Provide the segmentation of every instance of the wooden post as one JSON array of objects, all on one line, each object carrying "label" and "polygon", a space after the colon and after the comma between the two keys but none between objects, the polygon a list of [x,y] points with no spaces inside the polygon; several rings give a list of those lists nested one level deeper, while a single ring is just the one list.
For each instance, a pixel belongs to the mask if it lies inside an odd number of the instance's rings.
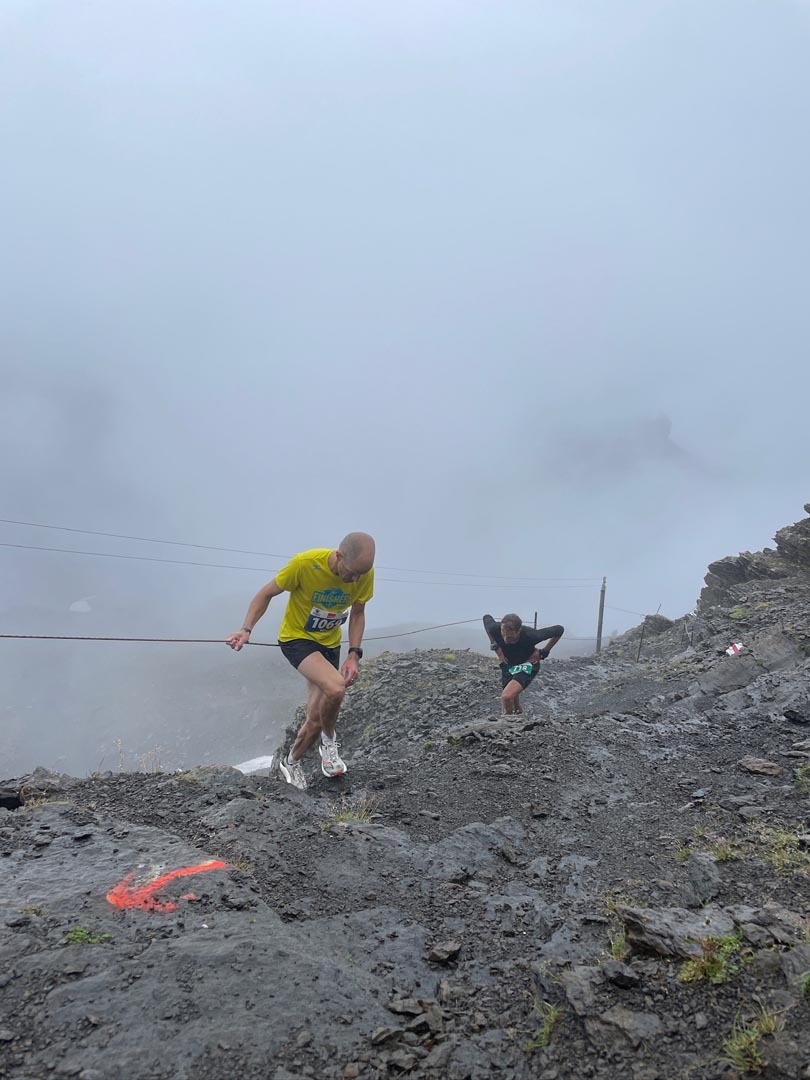
[{"label": "wooden post", "polygon": [[533,626],[536,631],[537,628],[537,620],[538,614],[536,610],[534,613],[534,621]]},{"label": "wooden post", "polygon": [[600,594],[597,631],[596,648],[596,655],[601,652],[604,610],[606,586],[606,577],[603,578]]}]

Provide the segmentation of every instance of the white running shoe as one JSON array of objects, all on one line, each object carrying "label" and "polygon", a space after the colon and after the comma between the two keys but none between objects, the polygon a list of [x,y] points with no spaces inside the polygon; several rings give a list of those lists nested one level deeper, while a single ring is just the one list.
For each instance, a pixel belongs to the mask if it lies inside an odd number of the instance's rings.
[{"label": "white running shoe", "polygon": [[322,741],[319,746],[319,752],[321,759],[321,767],[324,776],[331,778],[337,777],[343,775],[347,772],[347,767],[344,761],[340,758],[336,741],[325,743]]},{"label": "white running shoe", "polygon": [[291,762],[286,756],[280,760],[279,765],[280,771],[286,782],[301,790],[306,790],[308,786],[305,774],[300,761],[295,761]]}]

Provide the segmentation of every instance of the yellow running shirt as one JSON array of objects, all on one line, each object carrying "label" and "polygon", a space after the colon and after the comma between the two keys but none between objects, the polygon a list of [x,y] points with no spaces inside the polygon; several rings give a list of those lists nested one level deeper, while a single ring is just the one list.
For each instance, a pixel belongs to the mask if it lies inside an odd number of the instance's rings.
[{"label": "yellow running shirt", "polygon": [[353,583],[345,582],[328,568],[328,557],[332,548],[318,548],[296,554],[284,568],[275,575],[275,582],[290,595],[279,633],[279,641],[284,642],[296,639],[314,640],[328,648],[338,647],[341,641],[342,627],[348,617],[348,610],[354,602],[366,602],[373,597],[374,572],[373,568]]}]

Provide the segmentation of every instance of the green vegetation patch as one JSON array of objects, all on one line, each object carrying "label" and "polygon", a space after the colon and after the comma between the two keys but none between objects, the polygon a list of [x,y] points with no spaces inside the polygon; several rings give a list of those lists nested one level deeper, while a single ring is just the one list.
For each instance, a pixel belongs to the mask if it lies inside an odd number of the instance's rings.
[{"label": "green vegetation patch", "polygon": [[774,1012],[757,999],[756,1013],[753,1020],[745,1022],[739,1013],[734,1019],[731,1036],[723,1043],[724,1055],[720,1060],[743,1073],[762,1073],[767,1066],[767,1062],[761,1052],[762,1039],[771,1036],[782,1028],[783,1020]]},{"label": "green vegetation patch", "polygon": [[[625,890],[625,886],[619,885],[610,888],[604,898],[604,907],[607,914],[614,917],[617,915],[617,909],[618,905],[622,905],[630,907],[641,907],[645,906],[644,902],[631,892]],[[630,886],[641,884],[637,881],[629,881],[625,884]]]},{"label": "green vegetation patch", "polygon": [[752,828],[752,835],[754,851],[759,856],[780,875],[786,875],[797,873],[810,877],[810,853],[803,846],[802,836],[806,833],[802,827],[786,824],[758,824]]},{"label": "green vegetation patch", "polygon": [[608,935],[608,948],[609,954],[613,959],[621,961],[627,958],[629,951],[625,930],[622,928],[615,930],[609,930]]},{"label": "green vegetation patch", "polygon": [[66,934],[66,942],[69,944],[105,944],[113,941],[112,934],[88,930],[80,926],[75,926]]},{"label": "green vegetation patch", "polygon": [[794,770],[794,781],[803,793],[810,793],[810,761],[800,766]]},{"label": "green vegetation patch", "polygon": [[555,1006],[536,997],[533,1001],[533,1012],[538,1023],[534,1032],[523,1044],[523,1050],[528,1053],[548,1046],[552,1041],[555,1027],[561,1015],[561,1010],[559,1006]]},{"label": "green vegetation patch", "polygon": [[702,955],[684,962],[678,974],[679,981],[689,983],[707,982],[714,985],[724,984],[739,969],[738,955],[740,951],[742,939],[741,934],[736,933],[725,937],[716,938],[712,937],[701,940]]},{"label": "green vegetation patch", "polygon": [[364,796],[354,800],[344,798],[333,804],[327,820],[322,823],[321,827],[322,831],[326,831],[333,825],[356,823],[368,823],[372,821],[374,813],[375,803],[373,799]]},{"label": "green vegetation patch", "polygon": [[[740,852],[729,839],[722,835],[711,832],[706,825],[697,825],[694,831],[696,836],[702,841],[700,849],[711,854],[717,862],[724,862],[740,857]],[[689,847],[682,847],[676,853],[676,857],[680,857],[679,853],[683,851],[691,853]]]},{"label": "green vegetation patch", "polygon": [[739,854],[729,841],[721,838],[710,843],[709,850],[718,862],[725,862],[733,859],[738,858]]}]

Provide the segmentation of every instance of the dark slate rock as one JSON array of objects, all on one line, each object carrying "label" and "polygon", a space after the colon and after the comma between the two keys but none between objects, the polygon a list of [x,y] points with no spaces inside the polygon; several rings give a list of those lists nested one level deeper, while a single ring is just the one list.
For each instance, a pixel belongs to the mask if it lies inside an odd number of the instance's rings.
[{"label": "dark slate rock", "polygon": [[602,970],[607,979],[614,984],[622,988],[630,988],[638,986],[641,981],[639,974],[630,966],[612,958],[605,961],[602,966]]},{"label": "dark slate rock", "polygon": [[806,977],[810,974],[810,944],[805,943],[797,946],[780,955],[781,967],[789,986],[794,990],[803,991]]},{"label": "dark slate rock", "polygon": [[440,942],[433,945],[429,954],[429,958],[432,962],[444,965],[457,958],[462,948],[462,943],[454,940]]},{"label": "dark slate rock", "polygon": [[655,1013],[644,1011],[635,1011],[620,1005],[615,1005],[598,1016],[601,1022],[618,1028],[627,1038],[633,1047],[638,1047],[642,1041],[650,1039],[662,1033],[663,1025],[660,1018]]},{"label": "dark slate rock", "polygon": [[721,887],[721,877],[716,858],[708,853],[692,853],[687,860],[686,869],[688,879],[687,902],[690,906],[699,907],[717,896]]},{"label": "dark slate rock", "polygon": [[616,912],[625,924],[628,943],[634,948],[664,956],[673,956],[685,959],[702,955],[701,941],[708,937],[721,937],[729,935],[734,929],[734,920],[722,909],[709,906],[696,913],[679,908],[659,910],[638,908],[625,905],[617,905]]},{"label": "dark slate rock", "polygon": [[597,967],[590,967],[578,965],[560,973],[560,981],[569,1003],[577,1015],[584,1016],[588,1014],[593,1010],[595,999],[594,989],[596,984],[602,981],[602,971]]}]

